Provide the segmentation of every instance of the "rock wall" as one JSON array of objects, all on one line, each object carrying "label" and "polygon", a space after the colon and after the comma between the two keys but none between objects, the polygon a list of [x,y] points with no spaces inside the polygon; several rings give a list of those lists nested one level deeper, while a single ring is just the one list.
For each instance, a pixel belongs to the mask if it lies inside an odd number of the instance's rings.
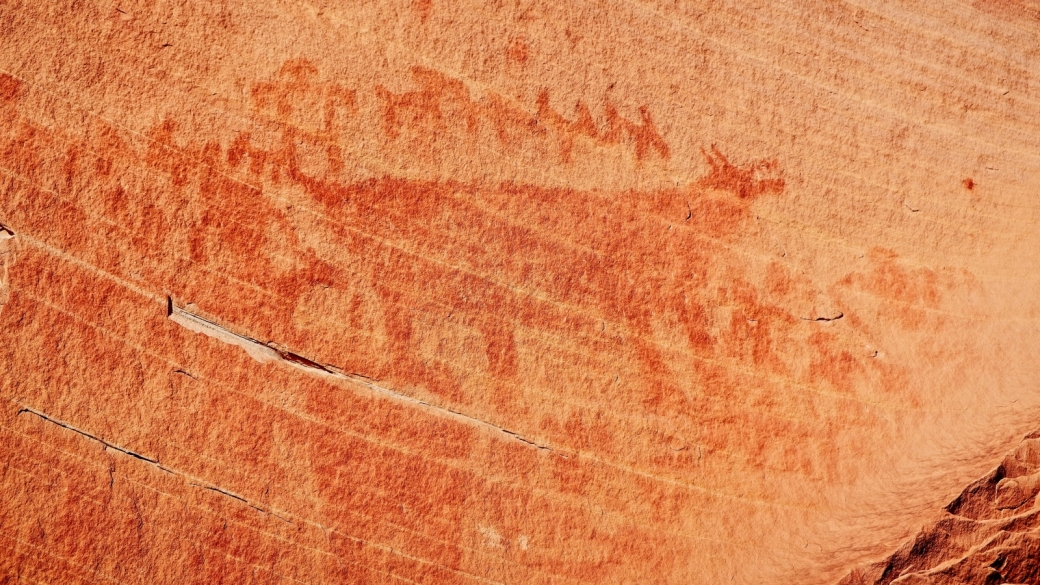
[{"label": "rock wall", "polygon": [[[339,2],[101,0],[88,2],[4,2],[0,8],[0,575],[7,582],[244,583],[492,582],[497,583],[831,583],[896,551],[890,569],[862,568],[845,582],[884,582],[898,571],[958,557],[972,576],[1031,535],[1007,527],[1033,516],[1001,511],[1034,491],[1032,475],[1003,468],[944,512],[943,507],[1035,427],[1040,408],[1036,286],[1040,271],[1040,28],[1033,2],[874,3],[586,2]],[[926,537],[928,554],[901,547],[921,526],[967,525],[949,539]],[[1036,574],[1000,572],[1027,583]]]}]

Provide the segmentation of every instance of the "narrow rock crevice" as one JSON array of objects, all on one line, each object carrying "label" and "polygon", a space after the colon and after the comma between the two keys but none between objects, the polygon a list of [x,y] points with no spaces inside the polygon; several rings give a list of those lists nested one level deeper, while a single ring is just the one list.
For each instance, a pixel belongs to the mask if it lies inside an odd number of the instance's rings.
[{"label": "narrow rock crevice", "polygon": [[107,449],[111,449],[139,460],[144,461],[153,465],[159,466],[159,462],[155,459],[130,450],[114,444],[88,432],[79,429],[69,424],[54,418],[39,411],[28,407],[21,407],[16,415],[20,415],[24,413],[28,413],[48,422],[71,431],[101,444]]},{"label": "narrow rock crevice", "polygon": [[360,385],[381,396],[422,408],[430,412],[505,435],[511,439],[541,450],[547,451],[564,458],[570,458],[550,447],[531,440],[520,434],[495,424],[452,409],[430,403],[388,388],[365,376],[346,372],[332,365],[325,365],[285,349],[273,342],[265,344],[253,338],[240,334],[186,309],[176,304],[171,296],[167,299],[167,318],[192,331],[203,334],[228,344],[242,348],[251,357],[262,364],[281,363],[304,371],[310,374],[323,376],[350,383],[355,387]]},{"label": "narrow rock crevice", "polygon": [[[31,407],[22,405],[15,415],[30,414],[42,420],[77,434],[102,445],[106,449],[110,449],[155,467],[161,471],[182,478],[190,486],[218,493],[245,504],[262,513],[274,516],[286,522],[292,522],[266,508],[259,506],[247,499],[228,490],[187,473],[170,468],[160,463],[158,459],[144,455],[136,451],[117,445],[94,434],[83,430]],[[114,483],[114,467],[110,472],[110,489]]]},{"label": "narrow rock crevice", "polygon": [[840,312],[836,315],[831,317],[819,316],[814,318],[806,317],[800,317],[800,319],[804,321],[817,322],[829,322],[839,320],[844,318],[844,312]]}]

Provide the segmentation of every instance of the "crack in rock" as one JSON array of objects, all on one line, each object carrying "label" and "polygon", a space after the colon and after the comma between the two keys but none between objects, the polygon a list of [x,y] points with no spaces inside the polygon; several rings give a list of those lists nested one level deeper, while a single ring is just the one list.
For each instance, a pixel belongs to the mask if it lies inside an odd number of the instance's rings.
[{"label": "crack in rock", "polygon": [[[225,489],[205,481],[190,474],[164,466],[156,459],[115,444],[89,432],[85,431],[33,408],[19,404],[20,408],[17,412],[16,416],[26,413],[33,415],[44,421],[68,430],[95,442],[100,443],[106,449],[111,449],[118,452],[151,465],[164,472],[184,479],[190,486],[218,493],[245,504],[261,513],[268,514],[291,524],[292,522],[268,509],[259,506],[245,498]],[[114,468],[110,468],[110,489],[114,482]]]},{"label": "crack in rock", "polygon": [[829,322],[839,320],[845,317],[843,312],[839,312],[836,316],[830,317],[824,317],[822,316],[813,318],[805,317],[800,317],[800,319],[804,321],[817,322]]},{"label": "crack in rock", "polygon": [[167,298],[167,318],[192,331],[203,334],[228,344],[242,348],[251,357],[261,363],[281,363],[304,371],[310,374],[323,376],[350,383],[355,386],[362,386],[381,396],[422,408],[429,412],[500,433],[524,444],[566,458],[570,457],[558,452],[551,447],[528,439],[520,434],[495,424],[452,409],[430,403],[388,388],[365,376],[346,372],[332,365],[322,364],[282,348],[273,342],[265,344],[253,338],[234,332],[228,328],[198,315],[175,303],[172,297]]}]

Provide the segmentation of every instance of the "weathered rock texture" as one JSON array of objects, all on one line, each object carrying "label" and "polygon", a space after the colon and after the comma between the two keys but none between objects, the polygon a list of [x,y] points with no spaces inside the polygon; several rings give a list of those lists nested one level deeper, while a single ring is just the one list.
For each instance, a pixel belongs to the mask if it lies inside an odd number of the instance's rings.
[{"label": "weathered rock texture", "polygon": [[923,526],[971,525],[952,538],[926,536],[929,561],[967,555],[963,575],[976,575],[994,552],[1019,568],[1033,533],[1012,530],[1034,516],[999,512],[1036,488],[1032,468],[997,486],[984,479],[947,514],[941,508],[1035,427],[1040,413],[1040,296],[1040,9],[1030,0],[891,2],[441,1],[336,2],[105,0],[57,2],[0,2],[0,578],[10,582],[237,583],[827,583],[891,554]]},{"label": "weathered rock texture", "polygon": [[1040,432],[1028,436],[1016,450],[1010,453],[993,472],[972,484],[945,508],[946,514],[902,547],[888,559],[854,571],[842,581],[840,585],[856,585],[902,583],[906,584],[999,583],[1040,583],[1040,510],[1037,506],[1037,495],[1040,490]]}]

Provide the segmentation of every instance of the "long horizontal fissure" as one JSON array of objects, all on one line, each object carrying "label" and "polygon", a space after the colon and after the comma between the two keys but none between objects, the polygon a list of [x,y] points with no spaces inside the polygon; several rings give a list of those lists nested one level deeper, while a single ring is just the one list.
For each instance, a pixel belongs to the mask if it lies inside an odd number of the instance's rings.
[{"label": "long horizontal fissure", "polygon": [[362,386],[381,396],[426,410],[431,413],[490,430],[529,446],[566,458],[569,457],[547,446],[531,440],[516,432],[450,408],[433,404],[383,386],[375,380],[359,374],[346,372],[332,365],[325,365],[290,351],[280,348],[272,342],[266,344],[216,323],[211,319],[205,318],[175,303],[172,297],[167,298],[167,318],[188,329],[241,348],[251,357],[261,363],[280,363],[297,368],[309,374],[322,376]]},{"label": "long horizontal fissure", "polygon": [[21,404],[16,416],[27,413],[36,416],[42,420],[70,431],[102,445],[107,449],[113,450],[156,467],[162,471],[188,480],[189,485],[202,489],[216,492],[245,504],[262,513],[274,516],[284,521],[290,522],[281,516],[223,488],[206,482],[189,474],[168,467],[160,463],[158,459],[144,455],[106,440],[92,433],[83,430],[38,410]]},{"label": "long horizontal fissure", "polygon": [[71,425],[32,408],[22,406],[17,413],[17,415],[28,413],[46,421],[71,431],[101,444],[108,448],[154,465],[159,466],[159,462],[155,459],[116,445],[97,436],[77,428]]}]

